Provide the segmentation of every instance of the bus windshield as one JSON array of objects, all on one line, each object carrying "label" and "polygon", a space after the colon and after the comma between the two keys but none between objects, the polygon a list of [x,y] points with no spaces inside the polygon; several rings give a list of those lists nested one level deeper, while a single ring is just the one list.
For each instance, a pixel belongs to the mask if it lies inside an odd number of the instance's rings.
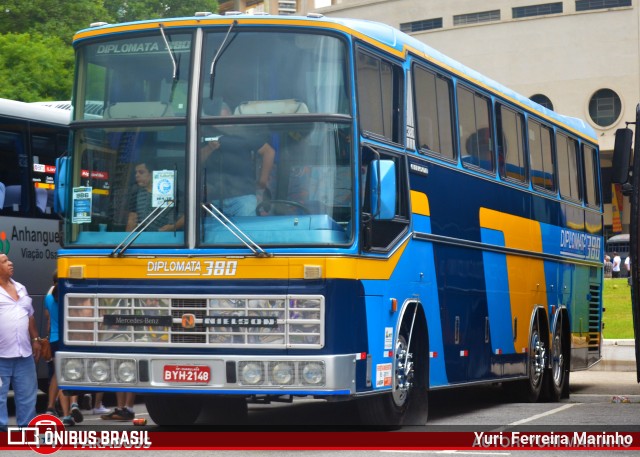
[{"label": "bus windshield", "polygon": [[[158,245],[243,246],[237,235],[241,232],[262,246],[347,244],[351,239],[353,198],[352,127],[346,45],[341,39],[330,35],[238,30],[224,26],[205,31],[204,35],[161,32],[91,44],[80,48],[76,103],[70,227],[66,232],[68,246],[116,246],[133,230],[140,231],[131,246]],[[198,74],[192,71],[192,61],[200,61]],[[203,50],[198,59],[191,54],[195,48]],[[184,233],[193,233],[195,238],[190,243]],[[202,46],[194,46],[194,40],[202,40]]]}]

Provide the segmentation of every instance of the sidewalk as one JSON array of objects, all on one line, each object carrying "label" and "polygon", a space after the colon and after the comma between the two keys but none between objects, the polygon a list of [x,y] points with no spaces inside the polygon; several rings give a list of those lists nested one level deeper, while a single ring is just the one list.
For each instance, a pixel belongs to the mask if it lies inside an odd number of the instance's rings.
[{"label": "sidewalk", "polygon": [[604,339],[602,347],[602,360],[588,371],[606,371],[629,372],[636,372],[635,343],[633,339],[624,339],[618,340]]},{"label": "sidewalk", "polygon": [[640,402],[640,385],[637,381],[637,376],[635,372],[627,371],[614,372],[608,371],[594,371],[593,368],[591,370],[571,372],[570,377],[570,386],[571,394],[575,400],[575,395],[587,395],[591,397],[604,396],[613,401],[613,396],[623,396],[630,401],[634,403]]}]

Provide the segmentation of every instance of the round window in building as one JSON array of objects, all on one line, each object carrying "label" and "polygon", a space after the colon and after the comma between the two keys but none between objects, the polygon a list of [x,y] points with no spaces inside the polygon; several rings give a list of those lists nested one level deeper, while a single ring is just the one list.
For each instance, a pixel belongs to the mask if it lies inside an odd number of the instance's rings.
[{"label": "round window in building", "polygon": [[593,122],[599,126],[604,127],[610,126],[616,122],[620,116],[622,108],[621,105],[621,100],[617,94],[611,89],[600,89],[592,96],[589,102],[589,114]]},{"label": "round window in building", "polygon": [[532,96],[529,99],[537,103],[550,110],[554,110],[553,105],[550,99],[546,96],[542,94],[536,94]]}]

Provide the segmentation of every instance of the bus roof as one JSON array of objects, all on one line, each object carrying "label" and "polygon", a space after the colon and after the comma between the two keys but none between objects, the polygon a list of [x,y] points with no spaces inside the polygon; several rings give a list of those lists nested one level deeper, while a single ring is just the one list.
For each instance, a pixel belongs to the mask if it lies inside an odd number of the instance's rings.
[{"label": "bus roof", "polygon": [[507,99],[524,109],[535,113],[551,122],[562,124],[577,134],[597,144],[597,136],[594,129],[583,120],[559,114],[542,106],[535,102],[432,48],[426,44],[386,24],[367,20],[327,17],[319,15],[301,16],[286,16],[241,14],[224,16],[212,14],[206,16],[160,19],[118,24],[108,24],[82,30],[76,33],[73,40],[74,46],[79,42],[92,36],[136,30],[141,27],[156,28],[161,22],[164,27],[206,26],[217,23],[228,24],[235,20],[245,24],[265,25],[274,24],[308,27],[323,27],[336,28],[352,34],[365,41],[374,42],[401,57],[407,52],[412,52],[442,67],[453,74],[464,78],[484,88],[493,94]]},{"label": "bus roof", "polygon": [[629,234],[619,234],[611,237],[607,240],[607,243],[626,242],[629,242],[630,237]]},{"label": "bus roof", "polygon": [[7,116],[22,119],[57,124],[64,126],[69,125],[71,119],[69,111],[51,107],[39,106],[35,104],[0,98],[0,116]]}]

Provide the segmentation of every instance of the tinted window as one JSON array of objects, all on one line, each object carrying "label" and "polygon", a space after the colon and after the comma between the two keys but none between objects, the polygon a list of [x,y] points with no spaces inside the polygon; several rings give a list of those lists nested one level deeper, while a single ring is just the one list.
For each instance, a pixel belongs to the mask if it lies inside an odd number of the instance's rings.
[{"label": "tinted window", "polygon": [[380,58],[360,51],[357,56],[357,86],[360,122],[363,130],[379,135],[395,142],[400,142],[400,104],[401,96],[400,92],[402,72],[399,68]]},{"label": "tinted window", "polygon": [[558,179],[560,193],[563,198],[579,201],[580,196],[578,176],[577,159],[578,146],[577,141],[564,135],[560,134],[556,137],[557,145]]},{"label": "tinted window", "polygon": [[414,74],[415,84],[418,145],[420,149],[436,152],[450,159],[455,159],[455,153],[453,140],[451,102],[451,81],[421,68],[416,68]]},{"label": "tinted window", "polygon": [[500,176],[504,179],[515,180],[521,182],[526,182],[526,169],[524,149],[524,123],[522,114],[516,112],[501,105],[498,111],[498,147]]},{"label": "tinted window", "polygon": [[598,190],[598,175],[599,167],[595,149],[585,145],[583,148],[585,184],[585,203],[590,206],[598,208],[600,207],[600,196]]},{"label": "tinted window", "polygon": [[552,131],[547,127],[535,121],[531,120],[528,122],[530,158],[531,178],[533,184],[538,187],[550,191],[555,191],[555,182],[552,147]]},{"label": "tinted window", "polygon": [[490,110],[490,103],[489,99],[462,86],[458,86],[459,139],[463,164],[482,168],[490,171],[494,171],[494,153],[491,135]]}]

